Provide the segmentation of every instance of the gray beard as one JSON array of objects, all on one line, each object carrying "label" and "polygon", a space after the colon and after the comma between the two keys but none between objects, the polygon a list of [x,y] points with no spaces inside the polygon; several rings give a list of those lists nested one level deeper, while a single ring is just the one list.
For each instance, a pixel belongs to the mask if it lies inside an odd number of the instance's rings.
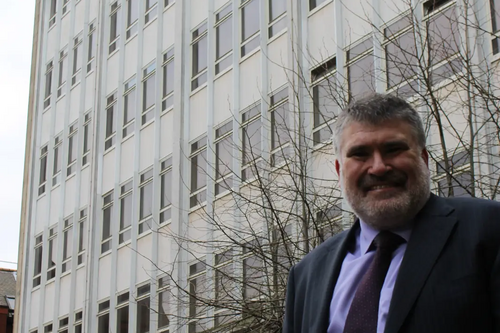
[{"label": "gray beard", "polygon": [[346,191],[345,186],[342,185],[342,191],[344,196],[354,212],[362,221],[379,230],[391,229],[395,229],[407,226],[426,203],[430,195],[430,173],[425,164],[422,162],[420,163],[415,186],[386,203],[370,201],[361,196],[359,192]]}]

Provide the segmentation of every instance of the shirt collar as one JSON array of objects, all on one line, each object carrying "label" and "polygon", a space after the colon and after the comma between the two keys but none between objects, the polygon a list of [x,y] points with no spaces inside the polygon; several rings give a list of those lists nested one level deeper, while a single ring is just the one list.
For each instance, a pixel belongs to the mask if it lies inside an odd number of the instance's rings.
[{"label": "shirt collar", "polygon": [[[364,222],[365,221],[360,220],[360,246],[361,254],[367,253],[370,246],[374,238],[376,237],[380,230],[376,229],[369,225]],[[412,230],[410,226],[408,229],[397,230],[389,230],[398,235],[404,239],[408,243]]]}]

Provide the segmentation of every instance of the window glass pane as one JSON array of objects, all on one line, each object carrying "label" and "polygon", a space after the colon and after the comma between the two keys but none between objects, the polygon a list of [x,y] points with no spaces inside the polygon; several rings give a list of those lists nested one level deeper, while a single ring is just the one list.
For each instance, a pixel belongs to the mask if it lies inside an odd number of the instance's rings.
[{"label": "window glass pane", "polygon": [[98,319],[98,333],[109,333],[109,314],[104,314],[106,315],[99,316]]},{"label": "window glass pane", "polygon": [[274,20],[286,11],[286,0],[269,0],[269,16],[270,22],[274,21]]},{"label": "window glass pane", "polygon": [[263,274],[262,259],[254,255],[253,255],[243,260],[243,264],[244,294],[244,299],[251,299],[259,296],[260,294],[261,283],[263,282]]},{"label": "window glass pane", "polygon": [[290,136],[288,124],[288,114],[289,112],[288,107],[288,103],[284,103],[271,112],[271,127],[272,131],[271,142],[271,149],[274,149],[282,145],[290,140]]},{"label": "window glass pane", "polygon": [[169,171],[162,175],[161,180],[161,208],[165,207],[171,204],[171,190],[172,182],[171,177],[172,173],[173,172]]},{"label": "window glass pane", "polygon": [[195,76],[202,71],[207,67],[207,36],[204,36],[204,37],[194,44],[193,45],[193,62],[192,66],[193,74],[192,72],[193,77]]},{"label": "window glass pane", "polygon": [[460,40],[457,19],[455,10],[455,6],[429,20],[428,25],[429,56],[432,63],[435,64],[456,53],[459,51]]},{"label": "window glass pane", "polygon": [[64,237],[63,242],[64,240],[63,255],[63,260],[70,258],[72,253],[72,239],[73,241],[72,232],[72,228],[70,228],[64,231]]},{"label": "window glass pane", "polygon": [[110,228],[112,219],[112,206],[105,208],[103,214],[103,225],[102,236],[102,240],[104,240],[110,237],[111,236],[111,232]]},{"label": "window glass pane", "polygon": [[141,300],[137,302],[137,328],[136,332],[139,333],[145,333],[149,332],[150,312],[150,310],[149,297],[146,298]]},{"label": "window glass pane", "polygon": [[232,17],[230,17],[227,19],[216,28],[216,39],[217,43],[216,50],[216,60],[227,53],[232,50]]},{"label": "window glass pane", "polygon": [[145,82],[144,80],[143,93],[143,111],[147,110],[147,109],[155,104],[155,74],[152,74]]},{"label": "window glass pane", "polygon": [[174,60],[172,60],[163,67],[163,97],[165,97],[171,93],[174,89],[174,69],[175,67]]},{"label": "window glass pane", "polygon": [[500,30],[500,0],[490,0],[491,10],[491,15],[493,32]]},{"label": "window glass pane", "polygon": [[261,131],[261,121],[262,120],[258,119],[250,123],[245,126],[242,131],[243,151],[243,165],[251,161],[252,161],[260,156]]},{"label": "window glass pane", "polygon": [[259,1],[253,0],[250,2],[241,9],[242,13],[242,42],[247,40],[252,35],[259,31],[260,22],[259,7]]},{"label": "window glass pane", "polygon": [[374,62],[373,55],[369,54],[353,63],[348,68],[348,75],[350,94],[353,98],[359,99],[360,98],[368,93],[375,91],[374,72]]},{"label": "window glass pane", "polygon": [[119,308],[117,311],[117,333],[128,333],[129,315],[128,306],[124,306],[126,307]]},{"label": "window glass pane", "polygon": [[128,27],[138,19],[138,4],[137,0],[127,0],[128,2],[127,24]]},{"label": "window glass pane", "polygon": [[169,304],[170,300],[169,295],[170,291],[169,290],[165,290],[165,291],[159,293],[159,298],[158,302],[159,306],[158,311],[158,328],[160,328],[165,327],[169,325],[169,320],[168,315],[170,312],[170,308]]},{"label": "window glass pane", "polygon": [[413,76],[416,75],[418,69],[417,67],[416,48],[414,32],[411,30],[390,42],[386,47],[387,75],[388,87],[392,87]]},{"label": "window glass pane", "polygon": [[131,193],[121,199],[120,220],[120,230],[122,230],[130,226],[131,225],[132,213],[132,195]]},{"label": "window glass pane", "polygon": [[335,82],[333,77],[322,81],[313,87],[314,118],[314,128],[334,118],[337,113],[338,105],[337,105],[335,96],[336,96]]},{"label": "window glass pane", "polygon": [[206,150],[204,150],[196,155],[192,156],[191,161],[191,192],[193,192],[205,186],[206,186]]},{"label": "window glass pane", "polygon": [[218,179],[231,172],[231,168],[232,158],[232,151],[233,147],[231,134],[220,141],[216,145],[216,163],[217,179]]},{"label": "window glass pane", "polygon": [[201,300],[204,298],[207,291],[206,280],[204,273],[203,275],[197,277],[189,281],[189,290],[190,294],[189,301],[189,315],[191,318],[195,317],[202,316],[205,311],[206,313],[206,307]]},{"label": "window glass pane", "polygon": [[154,183],[150,182],[148,184],[141,187],[140,192],[140,219],[142,219],[152,214],[152,194],[153,184]]},{"label": "window glass pane", "polygon": [[135,119],[135,112],[136,94],[136,90],[134,87],[124,98],[124,108],[123,123],[124,125],[131,121]]},{"label": "window glass pane", "polygon": [[115,131],[114,118],[114,106],[112,106],[107,109],[106,120],[106,138],[107,138],[112,135]]},{"label": "window glass pane", "polygon": [[42,259],[42,250],[43,250],[42,246],[40,246],[35,249],[34,272],[34,275],[37,275],[41,273]]}]

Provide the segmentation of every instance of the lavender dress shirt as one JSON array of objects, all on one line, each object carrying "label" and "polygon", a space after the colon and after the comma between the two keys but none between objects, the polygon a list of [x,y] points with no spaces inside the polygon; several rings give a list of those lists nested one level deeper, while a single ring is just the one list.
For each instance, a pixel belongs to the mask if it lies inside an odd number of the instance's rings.
[{"label": "lavender dress shirt", "polygon": [[[375,254],[375,250],[368,251],[369,247],[379,231],[373,228],[360,220],[360,229],[356,236],[356,243],[354,248],[354,252],[348,252],[344,259],[336,285],[334,289],[332,300],[330,306],[329,325],[327,333],[342,333],[344,328],[345,321],[355,293],[362,278],[372,261]],[[378,320],[377,333],[384,333],[388,313],[394,287],[399,270],[411,233],[411,229],[399,231],[392,231],[407,240],[394,251],[392,260],[383,285],[380,298]]]}]

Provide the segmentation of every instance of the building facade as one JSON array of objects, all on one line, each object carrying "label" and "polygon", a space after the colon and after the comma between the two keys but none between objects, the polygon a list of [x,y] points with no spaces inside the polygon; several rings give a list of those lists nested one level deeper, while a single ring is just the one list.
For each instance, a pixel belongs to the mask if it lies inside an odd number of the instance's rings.
[{"label": "building facade", "polygon": [[403,0],[308,0],[39,0],[36,9],[28,123],[18,279],[16,332],[127,332],[278,331],[277,326],[264,326],[268,313],[278,323],[282,312],[258,306],[277,295],[273,306],[282,307],[284,274],[271,275],[265,261],[287,268],[319,242],[310,240],[336,231],[322,232],[325,215],[342,228],[347,217],[334,170],[330,128],[338,109],[352,99],[371,91],[398,93],[416,105],[427,125],[435,190],[443,195],[471,195],[495,198],[498,177],[497,64],[500,41],[500,1],[466,0],[407,1]]}]

